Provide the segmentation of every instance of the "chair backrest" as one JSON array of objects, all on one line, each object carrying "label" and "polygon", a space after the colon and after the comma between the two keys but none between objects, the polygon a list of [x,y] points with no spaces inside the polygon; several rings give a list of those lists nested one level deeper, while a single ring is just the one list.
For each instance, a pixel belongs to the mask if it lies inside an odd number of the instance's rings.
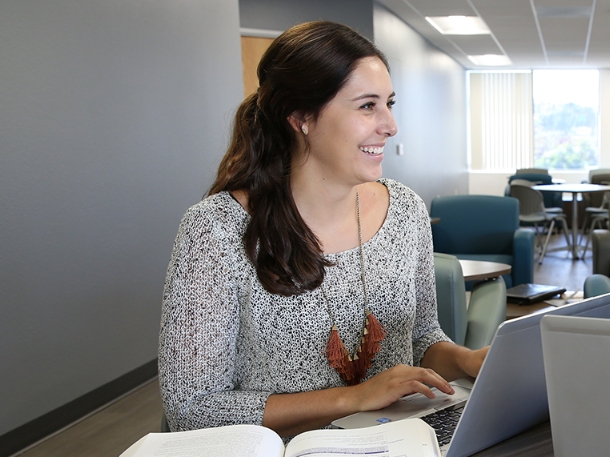
[{"label": "chair backrest", "polygon": [[512,175],[508,177],[509,185],[515,179],[531,181],[537,184],[552,184],[552,176],[546,173],[522,173],[518,174]]},{"label": "chair backrest", "polygon": [[517,199],[510,197],[486,195],[458,195],[437,197],[432,200],[430,208],[430,216],[440,218],[440,222],[432,226],[434,251],[451,254],[498,254],[513,255],[513,243],[515,232],[519,227],[519,203]]},{"label": "chair backrest", "polygon": [[535,214],[537,213],[544,214],[544,207],[543,196],[541,192],[529,186],[525,186],[517,184],[516,185],[514,180],[510,187],[510,195],[518,200],[519,200],[519,213],[523,216]]},{"label": "chair backrest", "polygon": [[494,280],[481,281],[474,284],[470,297],[470,301],[467,305],[464,277],[459,261],[455,256],[439,253],[434,254],[438,317],[439,323],[444,332],[456,343],[476,350],[490,344],[500,323],[506,319],[506,287],[504,281],[501,277]]},{"label": "chair backrest", "polygon": [[521,168],[523,169],[518,169],[516,170],[516,174],[528,174],[532,173],[539,174],[548,174],[548,169],[540,168]]},{"label": "chair backrest", "polygon": [[590,183],[594,183],[595,176],[600,175],[610,175],[610,168],[596,168],[598,169],[593,169],[589,170],[588,177],[589,184]]},{"label": "chair backrest", "polygon": [[519,185],[523,186],[532,187],[536,185],[536,182],[528,180],[520,179],[513,179],[510,183],[510,185]]},{"label": "chair backrest", "polygon": [[[606,184],[610,183],[610,170],[606,169],[598,170],[600,172],[593,174],[590,178],[590,183],[595,184]],[[587,194],[589,197],[586,205],[592,207],[601,207],[602,205],[604,193],[602,192],[595,192]],[[608,171],[602,171],[606,170]]]},{"label": "chair backrest", "polygon": [[[544,185],[553,184],[552,176],[547,173],[519,173],[508,177],[509,185],[516,180],[524,180],[533,182],[535,185],[539,184]],[[563,203],[562,200],[562,192],[545,192],[543,196],[545,207],[561,207]]]},{"label": "chair backrest", "polygon": [[451,338],[457,344],[464,345],[465,341],[468,321],[467,320],[467,308],[465,283],[461,266],[456,256],[439,253],[434,253],[434,262],[436,285],[438,317],[439,323],[445,334]]},{"label": "chair backrest", "polygon": [[602,274],[606,276],[610,276],[610,231],[603,229],[593,230],[591,237],[592,239],[592,255],[593,253],[592,270],[592,274]]},{"label": "chair backrest", "polygon": [[471,293],[468,308],[468,321],[466,337],[464,345],[471,349],[478,349],[491,344],[499,325],[506,320],[506,308],[507,304],[506,289],[506,284],[501,276],[492,280],[481,281],[474,284]]},{"label": "chair backrest", "polygon": [[610,292],[610,279],[608,276],[601,274],[592,274],[586,278],[583,287],[583,296],[585,299],[605,294]]}]

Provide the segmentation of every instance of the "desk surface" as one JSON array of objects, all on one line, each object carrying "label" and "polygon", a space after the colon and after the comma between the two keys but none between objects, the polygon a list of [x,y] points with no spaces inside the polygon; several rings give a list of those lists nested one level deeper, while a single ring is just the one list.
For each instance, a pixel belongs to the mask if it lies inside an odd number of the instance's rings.
[{"label": "desk surface", "polygon": [[507,264],[494,262],[471,260],[464,260],[460,259],[459,261],[462,268],[464,279],[466,281],[494,278],[511,272],[511,266]]},{"label": "desk surface", "polygon": [[547,421],[524,432],[473,455],[477,457],[521,457],[525,456],[548,457],[553,457],[554,455],[550,422]]}]

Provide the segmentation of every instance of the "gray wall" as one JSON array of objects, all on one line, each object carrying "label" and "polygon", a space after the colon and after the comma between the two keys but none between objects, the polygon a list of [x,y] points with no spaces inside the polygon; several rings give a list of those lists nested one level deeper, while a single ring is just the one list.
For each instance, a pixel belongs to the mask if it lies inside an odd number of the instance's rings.
[{"label": "gray wall", "polygon": [[186,208],[199,200],[210,183],[225,146],[231,113],[242,97],[238,1],[234,0],[132,0],[125,2],[90,0],[3,0],[0,4],[0,296],[0,435],[155,359],[156,354],[163,281],[178,223]]},{"label": "gray wall", "polygon": [[[388,10],[376,4],[374,10],[375,42],[388,58],[397,102],[394,111],[399,129],[398,134],[387,142],[383,164],[384,176],[395,179],[409,186],[422,197],[428,206],[433,198],[439,195],[468,194],[467,136],[466,121],[466,89],[465,70],[460,65],[426,41]],[[396,145],[403,143],[404,155],[396,156]]]},{"label": "gray wall", "polygon": [[241,27],[268,30],[282,31],[296,24],[308,21],[321,20],[329,20],[346,24],[354,28],[369,39],[373,39],[373,0],[239,0]]}]

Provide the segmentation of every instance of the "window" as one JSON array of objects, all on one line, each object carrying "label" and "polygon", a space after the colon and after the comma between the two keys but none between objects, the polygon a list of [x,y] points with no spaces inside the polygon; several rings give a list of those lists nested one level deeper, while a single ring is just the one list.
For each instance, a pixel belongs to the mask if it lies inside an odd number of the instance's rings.
[{"label": "window", "polygon": [[472,170],[505,171],[532,167],[552,169],[584,169],[597,166],[599,162],[598,120],[599,100],[599,72],[595,70],[535,70],[515,72],[469,72],[469,134],[470,166]]},{"label": "window", "polygon": [[533,75],[534,119],[534,165],[539,168],[556,169],[585,169],[595,167],[599,164],[598,117],[599,105],[599,72],[595,70],[534,70]]}]

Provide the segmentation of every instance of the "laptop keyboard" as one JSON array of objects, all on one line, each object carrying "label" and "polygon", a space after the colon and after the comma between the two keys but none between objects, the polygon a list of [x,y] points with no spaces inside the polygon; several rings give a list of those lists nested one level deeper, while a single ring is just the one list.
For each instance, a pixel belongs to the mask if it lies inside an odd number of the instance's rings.
[{"label": "laptop keyboard", "polygon": [[451,439],[464,408],[466,402],[464,401],[450,407],[443,409],[422,417],[420,417],[434,429],[438,440],[439,446],[442,446],[449,443]]}]

